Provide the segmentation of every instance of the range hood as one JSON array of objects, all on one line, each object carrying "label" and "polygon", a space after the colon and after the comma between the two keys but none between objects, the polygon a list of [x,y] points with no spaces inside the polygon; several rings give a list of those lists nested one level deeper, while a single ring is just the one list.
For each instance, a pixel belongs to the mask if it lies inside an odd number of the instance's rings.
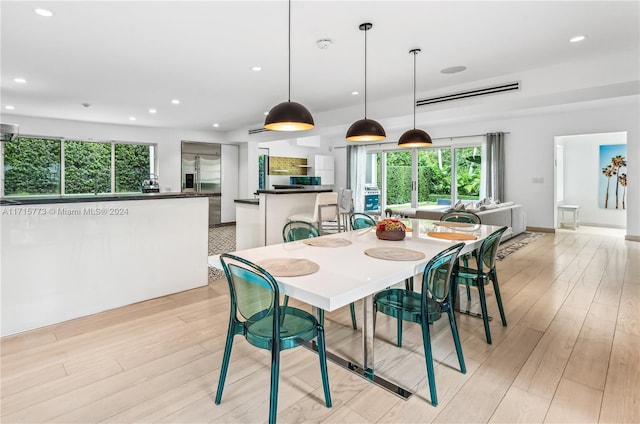
[{"label": "range hood", "polygon": [[16,124],[0,124],[0,142],[8,142],[13,141],[17,137],[19,130],[19,126]]}]

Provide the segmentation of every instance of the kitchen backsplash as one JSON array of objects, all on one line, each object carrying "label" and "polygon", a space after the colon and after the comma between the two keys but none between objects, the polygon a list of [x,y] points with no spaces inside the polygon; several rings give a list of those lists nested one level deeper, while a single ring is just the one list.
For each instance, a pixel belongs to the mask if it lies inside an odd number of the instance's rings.
[{"label": "kitchen backsplash", "polygon": [[307,158],[280,157],[274,156],[269,156],[269,164],[268,175],[307,175]]}]

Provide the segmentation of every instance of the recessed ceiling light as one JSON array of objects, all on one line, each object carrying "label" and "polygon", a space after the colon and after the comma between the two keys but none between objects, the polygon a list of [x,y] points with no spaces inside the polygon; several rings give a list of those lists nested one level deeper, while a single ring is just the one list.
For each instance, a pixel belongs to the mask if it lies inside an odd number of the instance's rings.
[{"label": "recessed ceiling light", "polygon": [[252,71],[261,71],[261,67],[259,66],[254,66],[250,69],[252,69]]},{"label": "recessed ceiling light", "polygon": [[136,121],[136,118],[132,116],[128,118],[130,119],[128,120],[135,121]]},{"label": "recessed ceiling light", "polygon": [[149,113],[152,114],[158,113],[157,112],[157,110],[153,108],[151,108],[150,110],[149,108]]},{"label": "recessed ceiling light", "polygon": [[586,37],[582,35],[578,35],[580,36],[575,36],[569,40],[571,43],[575,43],[578,42],[583,41]]},{"label": "recessed ceiling light", "polygon": [[446,74],[452,74],[462,72],[466,70],[467,68],[464,66],[454,66],[446,68],[445,68],[440,71],[441,73]]},{"label": "recessed ceiling light", "polygon": [[178,99],[175,99],[171,100],[171,103],[176,105],[179,104],[180,104],[180,100]]},{"label": "recessed ceiling light", "polygon": [[53,15],[53,13],[49,10],[40,8],[36,8],[38,9],[35,9],[35,13],[41,16],[46,17],[52,17]]},{"label": "recessed ceiling light", "polygon": [[13,110],[16,108],[12,105],[7,105],[6,104],[5,109],[11,110]]},{"label": "recessed ceiling light", "polygon": [[26,79],[20,77],[16,77],[15,79],[14,77],[14,82],[23,84],[26,83]]},{"label": "recessed ceiling light", "polygon": [[213,127],[218,128],[219,126],[219,124],[218,123],[214,123],[213,126]]},{"label": "recessed ceiling light", "polygon": [[357,91],[352,91],[351,95],[352,94],[353,95],[357,95],[360,93]]},{"label": "recessed ceiling light", "polygon": [[269,112],[267,111],[265,112],[264,113],[265,116],[268,115]]}]

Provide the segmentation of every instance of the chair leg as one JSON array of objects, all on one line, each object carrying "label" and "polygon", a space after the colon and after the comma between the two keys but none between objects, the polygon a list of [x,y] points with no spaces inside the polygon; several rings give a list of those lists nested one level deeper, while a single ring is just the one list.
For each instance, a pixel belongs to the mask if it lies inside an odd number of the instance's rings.
[{"label": "chair leg", "polygon": [[449,305],[447,312],[449,317],[450,325],[457,354],[460,366],[461,373],[466,374],[466,366],[465,364],[458,332],[454,313],[453,308]]},{"label": "chair leg", "polygon": [[280,349],[280,346],[278,342],[273,344],[272,349],[271,378],[270,395],[269,423],[270,424],[276,424],[277,412],[278,384],[279,382]]},{"label": "chair leg", "polygon": [[332,407],[332,403],[329,388],[328,373],[327,369],[326,352],[325,340],[324,329],[322,325],[318,325],[318,334],[317,338],[318,344],[318,350],[322,380],[326,406],[329,408]]},{"label": "chair leg", "polygon": [[484,281],[478,279],[478,290],[483,321],[485,330],[486,338],[488,344],[492,344],[492,342],[489,325],[489,321],[487,309],[485,293],[484,288]]},{"label": "chair leg", "polygon": [[215,404],[220,404],[227,373],[233,343],[233,339],[235,335],[235,324],[232,319],[229,324],[225,347],[223,356],[223,360],[221,368],[218,386],[216,395],[215,400]]},{"label": "chair leg", "polygon": [[355,305],[356,304],[352,303],[348,306],[350,306],[350,312],[351,316],[352,326],[354,330],[357,330],[357,323],[355,309]]},{"label": "chair leg", "polygon": [[507,326],[506,318],[503,306],[498,282],[497,275],[493,270],[489,276],[493,283],[494,291],[499,310],[501,318],[502,324],[503,326]]},{"label": "chair leg", "polygon": [[409,291],[413,291],[414,284],[414,280],[413,276],[406,279],[405,280],[405,289]]},{"label": "chair leg", "polygon": [[430,394],[431,398],[432,406],[437,406],[438,404],[435,380],[435,375],[434,370],[432,353],[431,346],[429,324],[427,318],[423,317],[421,324],[423,337],[423,343],[425,354],[425,359],[427,371],[427,375],[429,383]]},{"label": "chair leg", "polygon": [[402,347],[402,332],[403,322],[400,316],[398,316],[397,319],[397,345],[398,347]]},{"label": "chair leg", "polygon": [[285,295],[283,301],[282,305],[283,307],[287,307],[288,306],[289,296]]}]

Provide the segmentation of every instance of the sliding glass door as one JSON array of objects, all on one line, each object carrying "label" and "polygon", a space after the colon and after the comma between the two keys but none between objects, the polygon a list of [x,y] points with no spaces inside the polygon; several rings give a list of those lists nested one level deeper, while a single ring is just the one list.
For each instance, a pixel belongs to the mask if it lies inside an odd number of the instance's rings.
[{"label": "sliding glass door", "polygon": [[386,208],[394,208],[411,207],[412,203],[412,196],[415,187],[412,169],[412,156],[413,152],[409,150],[404,150],[400,151],[390,151],[383,155],[385,167],[385,182],[383,190],[385,201]]}]

